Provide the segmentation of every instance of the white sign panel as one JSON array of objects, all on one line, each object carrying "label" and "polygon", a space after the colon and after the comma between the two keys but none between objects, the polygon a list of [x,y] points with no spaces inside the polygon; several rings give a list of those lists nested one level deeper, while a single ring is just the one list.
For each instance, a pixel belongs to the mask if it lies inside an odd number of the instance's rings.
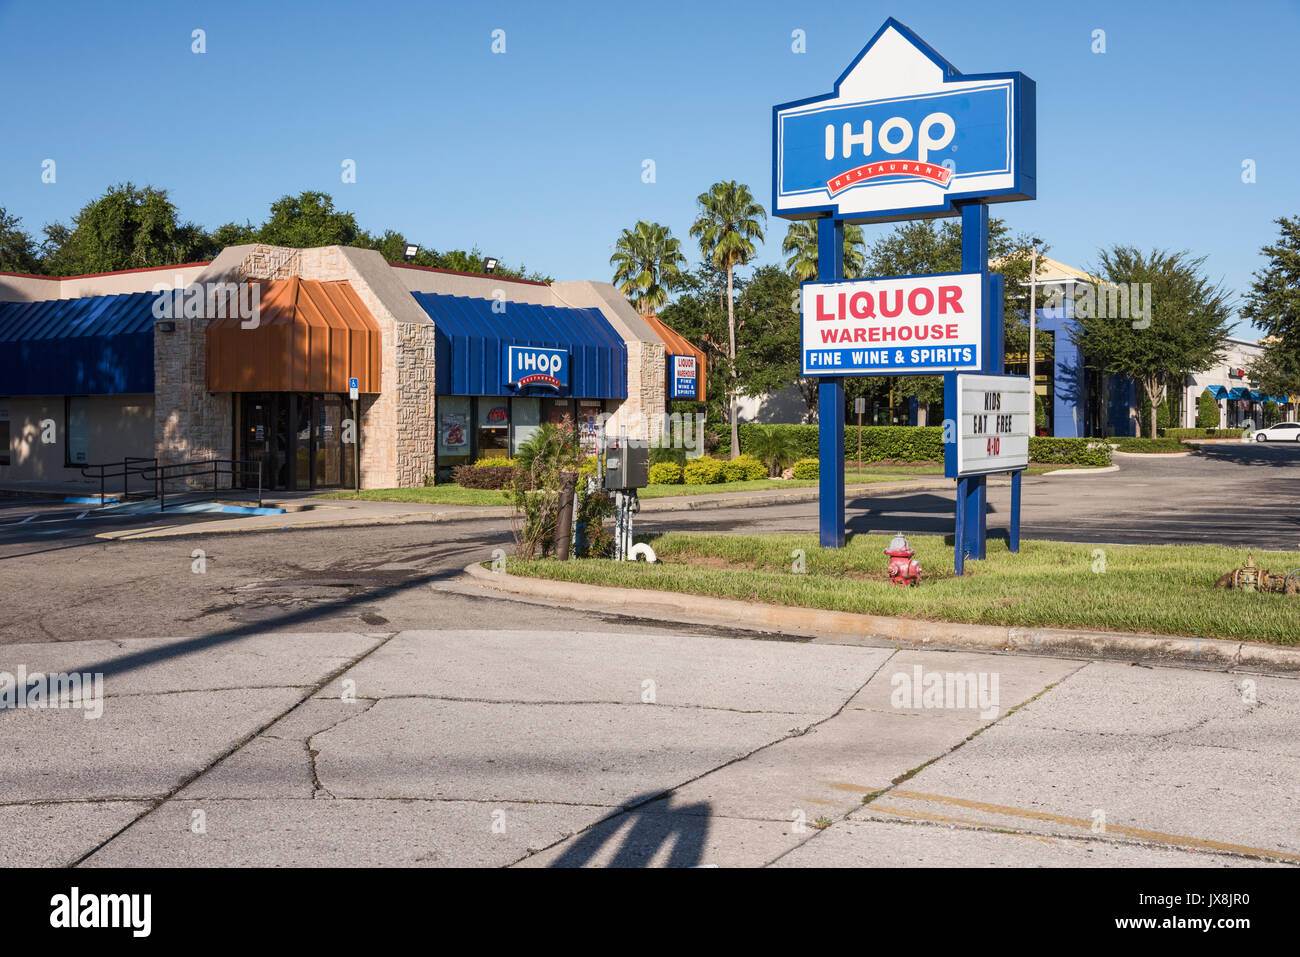
[{"label": "white sign panel", "polygon": [[802,375],[925,374],[981,367],[982,276],[976,273],[803,284],[802,289]]},{"label": "white sign panel", "polygon": [[1028,377],[982,375],[957,375],[957,418],[956,475],[963,476],[1026,468],[1029,461],[1029,439],[1034,425],[1033,396]]}]

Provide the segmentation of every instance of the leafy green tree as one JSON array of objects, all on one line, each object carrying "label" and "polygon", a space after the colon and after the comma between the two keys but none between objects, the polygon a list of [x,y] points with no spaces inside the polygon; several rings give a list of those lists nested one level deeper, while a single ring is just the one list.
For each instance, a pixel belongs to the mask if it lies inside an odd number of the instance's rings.
[{"label": "leafy green tree", "polygon": [[[870,246],[865,255],[864,274],[872,276],[918,275],[960,272],[962,267],[961,228],[960,221],[951,219],[938,224],[930,220],[902,223]],[[1028,351],[1027,294],[1021,292],[1029,281],[1031,250],[1029,237],[1012,235],[1004,219],[991,217],[989,225],[990,271],[1004,275],[1003,327],[1006,351],[1014,353]],[[922,404],[932,408],[943,403],[943,376],[851,377],[846,380],[845,396],[847,409],[851,410],[856,396],[868,397],[869,403],[887,404],[891,392],[896,400],[914,397]]]},{"label": "leafy green tree", "polygon": [[211,243],[198,226],[178,223],[176,206],[169,201],[167,192],[150,186],[139,188],[128,182],[108,189],[103,196],[87,204],[74,218],[72,225],[54,224],[46,227],[46,271],[53,275],[72,275],[168,265],[195,260],[210,254]]},{"label": "leafy green tree", "polygon": [[370,238],[359,226],[353,212],[335,211],[333,198],[327,193],[308,190],[294,196],[285,195],[271,204],[269,217],[258,231],[257,241],[272,245],[307,248],[334,245],[370,245]]},{"label": "leafy green tree", "polygon": [[1209,429],[1218,427],[1220,420],[1220,413],[1218,403],[1208,389],[1201,392],[1197,399],[1197,427]]},{"label": "leafy green tree", "polygon": [[1133,247],[1118,245],[1099,251],[1100,265],[1090,270],[1108,283],[1150,285],[1150,318],[1136,321],[1128,316],[1111,315],[1111,309],[1077,310],[1071,338],[1092,364],[1103,371],[1131,378],[1144,389],[1152,404],[1148,417],[1151,435],[1157,430],[1156,409],[1164,400],[1166,381],[1180,381],[1188,370],[1206,369],[1221,359],[1228,331],[1229,305],[1226,291],[1203,276],[1204,256],[1194,258],[1185,252],[1172,253],[1158,249],[1146,254]]},{"label": "leafy green tree", "polygon": [[9,215],[5,208],[0,207],[0,272],[41,273],[42,267],[37,248],[30,234],[20,229],[21,220],[17,217]]},{"label": "leafy green tree", "polygon": [[610,258],[610,265],[616,266],[613,281],[628,299],[634,302],[638,313],[652,315],[668,301],[670,292],[677,288],[681,281],[680,267],[686,263],[678,239],[672,237],[670,229],[657,223],[638,221],[632,229],[624,229],[616,243],[616,250]]},{"label": "leafy green tree", "polygon": [[815,422],[817,407],[817,383],[815,379],[801,377],[800,324],[797,308],[798,281],[778,266],[768,265],[756,269],[737,299],[736,316],[738,346],[736,364],[738,383],[743,394],[758,396],[782,390],[795,383],[807,408],[804,419]]},{"label": "leafy green tree", "polygon": [[[728,381],[731,376],[732,363],[728,346],[728,327],[726,305],[727,285],[723,274],[706,263],[691,272],[682,274],[677,298],[660,312],[659,318],[675,331],[700,348],[704,352],[707,381],[715,383]],[[702,405],[681,405],[684,410],[705,412],[707,423],[726,421],[729,397],[725,390],[710,387],[706,403]],[[738,278],[736,288],[743,297],[747,284]]]},{"label": "leafy green tree", "polygon": [[[817,220],[795,220],[789,224],[782,246],[782,251],[787,254],[786,268],[795,279],[800,282],[816,280],[818,273],[818,253]],[[846,224],[843,228],[843,268],[845,278],[858,278],[864,275],[865,261],[863,232],[860,226]]]},{"label": "leafy green tree", "polygon": [[1274,243],[1263,247],[1262,252],[1268,259],[1267,265],[1254,274],[1252,286],[1245,297],[1241,314],[1275,341],[1285,364],[1300,363],[1300,216],[1275,219],[1280,228],[1280,238]]},{"label": "leafy green tree", "polygon": [[736,267],[748,263],[755,254],[754,240],[762,242],[766,213],[763,207],[757,203],[748,187],[733,180],[715,183],[708,192],[698,196],[699,215],[691,229],[691,235],[699,239],[703,258],[726,272],[729,346],[729,358],[732,365],[731,375],[725,380],[728,399],[728,417],[731,429],[731,456],[740,455],[736,400],[738,388],[734,366],[736,356],[734,271]]}]

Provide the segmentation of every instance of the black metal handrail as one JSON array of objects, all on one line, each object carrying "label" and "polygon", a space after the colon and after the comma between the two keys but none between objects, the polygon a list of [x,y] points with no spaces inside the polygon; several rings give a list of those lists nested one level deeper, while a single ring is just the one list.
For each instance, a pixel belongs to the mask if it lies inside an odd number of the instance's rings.
[{"label": "black metal handrail", "polygon": [[[128,500],[130,492],[129,484],[131,475],[143,475],[157,466],[157,458],[127,457],[120,462],[86,464],[79,467],[83,478],[98,478],[100,485],[100,501],[102,506],[106,497],[106,479],[123,477],[123,501]],[[92,469],[97,474],[91,474]]]},{"label": "black metal handrail", "polygon": [[259,509],[263,503],[261,462],[242,460],[213,458],[158,465],[144,471],[152,473],[161,512],[165,510],[166,483],[175,479],[212,476],[214,497],[219,490],[219,476],[226,475],[231,476],[231,487],[234,488],[234,477],[238,474],[246,483],[250,476],[256,475],[257,499]]}]

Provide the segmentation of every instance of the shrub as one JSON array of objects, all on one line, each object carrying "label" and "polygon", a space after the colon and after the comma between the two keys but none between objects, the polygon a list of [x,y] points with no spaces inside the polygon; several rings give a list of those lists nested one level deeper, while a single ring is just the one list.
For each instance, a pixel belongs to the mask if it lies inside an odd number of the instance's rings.
[{"label": "shrub", "polygon": [[490,489],[507,489],[516,471],[513,466],[487,466],[475,464],[458,466],[453,469],[453,482],[465,488]]},{"label": "shrub", "polygon": [[819,478],[819,460],[815,458],[801,458],[792,465],[793,478],[801,480],[815,480]]},{"label": "shrub", "polygon": [[589,477],[594,478],[599,478],[599,463],[598,458],[594,455],[589,455],[584,458],[578,469],[580,479],[579,483],[579,487],[585,487],[585,479]]},{"label": "shrub", "polygon": [[1263,405],[1262,413],[1264,426],[1267,427],[1277,423],[1281,418],[1281,413],[1278,404],[1272,401],[1266,401]]},{"label": "shrub", "polygon": [[761,461],[766,467],[768,475],[778,475],[786,465],[800,457],[798,445],[792,434],[777,426],[760,426],[751,436],[748,450],[742,450],[742,454],[747,454]]},{"label": "shrub", "polygon": [[660,462],[650,466],[648,474],[650,484],[666,484],[673,485],[683,483],[683,467],[674,462]]},{"label": "shrub", "polygon": [[1186,447],[1178,439],[1169,437],[1152,439],[1148,438],[1126,437],[1118,437],[1110,440],[1120,452],[1135,453],[1169,453],[1186,451]]},{"label": "shrub", "polygon": [[1197,398],[1197,427],[1203,429],[1214,429],[1220,425],[1220,416],[1218,404],[1207,388]]},{"label": "shrub", "polygon": [[1111,464],[1111,449],[1106,443],[1091,439],[1079,438],[1037,437],[1032,435],[1029,439],[1030,462],[1041,464],[1079,465],[1084,466],[1106,466]]},{"label": "shrub", "polygon": [[768,469],[762,462],[752,455],[743,454],[723,464],[724,481],[733,482],[764,479],[768,477]]},{"label": "shrub", "polygon": [[716,459],[705,456],[689,460],[683,471],[683,479],[685,484],[696,485],[714,484],[723,481],[723,463]]},{"label": "shrub", "polygon": [[514,458],[497,457],[493,458],[481,458],[473,463],[471,467],[478,468],[489,468],[506,467],[513,468],[517,464]]},{"label": "shrub", "polygon": [[1237,439],[1241,437],[1244,431],[1240,429],[1218,428],[1170,428],[1165,431],[1165,437],[1177,439],[1192,438],[1204,438]]}]

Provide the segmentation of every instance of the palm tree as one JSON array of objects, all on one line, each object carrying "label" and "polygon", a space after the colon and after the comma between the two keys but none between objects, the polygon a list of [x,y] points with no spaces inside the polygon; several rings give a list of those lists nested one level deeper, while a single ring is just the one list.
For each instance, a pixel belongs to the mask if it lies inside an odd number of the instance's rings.
[{"label": "palm tree", "polygon": [[638,221],[632,229],[624,229],[616,244],[616,250],[609,263],[616,266],[613,281],[628,299],[634,300],[639,313],[654,315],[656,310],[667,302],[669,293],[681,283],[680,266],[685,263],[685,258],[681,253],[679,240],[672,237],[669,229],[657,223]]},{"label": "palm tree", "polygon": [[734,458],[740,454],[736,403],[734,284],[734,268],[748,262],[755,253],[754,240],[763,241],[763,229],[758,220],[766,221],[766,211],[755,200],[749,188],[734,181],[716,182],[708,192],[700,195],[697,200],[701,212],[689,232],[698,239],[705,260],[726,271],[729,353],[732,369],[728,393],[731,430],[731,454]]},{"label": "palm tree", "polygon": [[769,425],[761,427],[754,431],[750,440],[749,453],[760,460],[767,467],[769,476],[779,476],[785,467],[798,458],[799,450],[792,435],[782,430]]},{"label": "palm tree", "polygon": [[[817,221],[811,219],[790,222],[781,250],[789,255],[786,265],[789,273],[800,282],[815,280],[818,275],[818,232]],[[844,278],[856,278],[862,276],[866,268],[864,237],[860,226],[847,224],[843,227],[844,239]]]}]

